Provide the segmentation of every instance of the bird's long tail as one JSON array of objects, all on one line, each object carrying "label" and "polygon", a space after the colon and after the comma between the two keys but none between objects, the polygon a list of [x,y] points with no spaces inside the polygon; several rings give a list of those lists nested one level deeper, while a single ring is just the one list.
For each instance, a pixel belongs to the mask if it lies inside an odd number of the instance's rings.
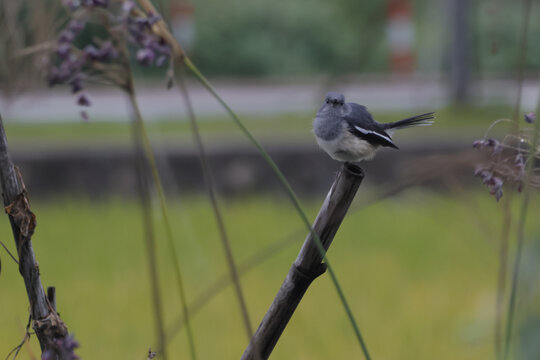
[{"label": "bird's long tail", "polygon": [[434,123],[433,119],[435,119],[434,112],[430,112],[405,119],[398,121],[384,124],[385,130],[392,130],[410,127],[419,126],[428,126]]}]

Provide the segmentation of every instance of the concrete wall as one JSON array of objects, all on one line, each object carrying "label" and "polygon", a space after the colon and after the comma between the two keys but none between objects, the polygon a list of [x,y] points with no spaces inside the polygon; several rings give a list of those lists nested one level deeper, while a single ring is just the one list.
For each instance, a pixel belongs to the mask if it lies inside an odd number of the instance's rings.
[{"label": "concrete wall", "polygon": [[[14,160],[21,170],[27,187],[32,197],[65,195],[75,193],[93,197],[111,195],[132,196],[136,190],[133,153],[127,148],[106,148],[101,150],[45,151],[20,151],[13,154]],[[405,145],[399,151],[382,149],[374,160],[360,164],[366,172],[365,185],[373,184],[385,189],[406,184],[444,184],[449,178],[467,181],[473,180],[474,165],[480,161],[479,154],[473,151],[468,143],[460,145],[444,145],[437,144],[417,146]],[[250,147],[227,147],[208,150],[210,166],[220,192],[227,195],[247,194],[257,192],[279,192],[281,187],[277,178],[259,154]],[[295,191],[305,195],[326,193],[340,164],[312,146],[268,146],[267,150],[284,173]],[[186,194],[204,191],[204,182],[197,153],[191,150],[172,148],[160,148],[156,154],[163,180],[168,192]]]}]

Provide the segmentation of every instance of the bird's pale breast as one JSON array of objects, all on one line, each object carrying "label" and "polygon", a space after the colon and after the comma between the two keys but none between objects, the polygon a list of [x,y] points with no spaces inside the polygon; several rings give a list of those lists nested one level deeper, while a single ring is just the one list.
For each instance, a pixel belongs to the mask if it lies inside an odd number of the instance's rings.
[{"label": "bird's pale breast", "polygon": [[316,137],[319,146],[324,150],[334,159],[340,161],[352,161],[369,160],[374,157],[377,146],[372,145],[368,142],[357,137],[347,131],[345,131],[343,136],[337,138],[332,140],[326,140]]}]

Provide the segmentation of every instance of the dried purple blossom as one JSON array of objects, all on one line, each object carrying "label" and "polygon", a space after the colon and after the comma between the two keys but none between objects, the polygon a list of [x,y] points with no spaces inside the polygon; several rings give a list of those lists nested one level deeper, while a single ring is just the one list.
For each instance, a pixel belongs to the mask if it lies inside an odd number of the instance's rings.
[{"label": "dried purple blossom", "polygon": [[57,68],[53,67],[51,68],[50,68],[47,74],[46,79],[49,87],[52,87],[57,84],[60,83],[59,78],[59,72]]},{"label": "dried purple blossom", "polygon": [[150,25],[148,21],[148,18],[143,16],[138,16],[133,19],[133,24],[135,25],[134,29],[136,28],[141,32],[145,30],[145,28],[149,28]]},{"label": "dried purple blossom", "polygon": [[52,67],[47,75],[47,80],[49,87],[53,87],[54,85],[62,83],[66,81],[69,76],[69,72],[66,71],[65,67],[58,68],[56,67]]},{"label": "dried purple blossom", "polygon": [[77,35],[83,30],[86,25],[87,24],[83,21],[73,20],[68,24],[67,29],[70,31],[76,36]]},{"label": "dried purple blossom", "polygon": [[72,334],[70,334],[63,338],[56,339],[53,344],[48,347],[42,354],[41,360],[54,360],[58,359],[67,360],[76,360],[81,359],[74,352],[80,345],[74,338]]},{"label": "dried purple blossom", "polygon": [[48,349],[44,351],[41,356],[41,360],[54,360],[58,357],[57,356],[54,350],[50,349]]},{"label": "dried purple blossom", "polygon": [[167,44],[155,41],[150,44],[150,45],[153,50],[167,56],[168,58],[171,54],[171,49],[169,45]]},{"label": "dried purple blossom", "polygon": [[520,177],[523,177],[525,173],[525,161],[523,155],[520,153],[518,153],[515,158],[514,163],[520,174]]},{"label": "dried purple blossom", "polygon": [[475,140],[472,145],[473,148],[479,149],[483,147],[484,145],[484,140]]},{"label": "dried purple blossom", "polygon": [[66,59],[69,55],[71,51],[71,45],[68,43],[59,43],[56,48],[56,52],[61,59]]},{"label": "dried purple blossom", "polygon": [[498,202],[503,195],[502,185],[503,187],[503,180],[498,177],[493,176],[490,181],[486,184],[488,186],[490,190],[490,194],[495,196],[496,199]]},{"label": "dried purple blossom", "polygon": [[[117,60],[121,55],[116,46],[116,37],[111,36],[107,39],[99,40],[85,44],[82,49],[77,49],[73,42],[85,28],[87,20],[92,21],[101,19],[93,16],[94,7],[106,8],[110,16],[106,16],[106,22],[99,22],[110,34],[114,33],[123,32],[122,36],[135,48],[137,61],[141,64],[147,66],[153,65],[162,66],[168,62],[172,53],[172,49],[163,38],[154,32],[152,26],[161,20],[160,16],[152,12],[133,11],[137,8],[136,1],[130,0],[123,0],[108,8],[111,0],[63,0],[63,3],[73,11],[77,10],[77,14],[72,14],[73,18],[60,33],[57,39],[54,55],[48,62],[49,70],[46,78],[50,87],[60,83],[71,85],[71,90],[77,97],[77,104],[81,106],[91,106],[90,96],[84,91],[86,79],[84,75],[88,73],[89,79],[125,87],[124,78],[125,74],[117,72],[118,67],[108,66],[111,62],[122,67],[126,59]],[[88,119],[87,111],[82,111],[81,116],[84,120]]]},{"label": "dried purple blossom", "polygon": [[146,15],[148,16],[147,21],[150,26],[151,26],[158,22],[161,18],[160,16],[155,14],[151,12],[150,12]]},{"label": "dried purple blossom", "polygon": [[475,176],[479,176],[482,180],[483,184],[484,184],[488,187],[490,194],[495,196],[495,197],[498,202],[503,195],[502,187],[504,182],[500,177],[494,175],[493,171],[491,171],[482,167],[477,167],[475,171]]},{"label": "dried purple blossom", "polygon": [[[129,41],[139,48],[137,55],[137,61],[143,65],[148,66],[154,64],[157,55],[163,55],[168,58],[171,54],[171,48],[162,38],[151,31],[151,27],[161,19],[158,15],[151,12],[145,15],[147,16],[126,17],[124,25],[127,30],[127,37]],[[164,64],[167,59],[159,59],[154,65],[160,66]],[[131,5],[126,5],[125,11],[131,8]]]},{"label": "dried purple blossom", "polygon": [[503,148],[501,144],[498,140],[492,138],[488,138],[488,139],[477,140],[473,142],[473,147],[478,149],[485,148],[491,148],[491,155],[493,156],[501,152]]},{"label": "dried purple blossom", "polygon": [[87,112],[83,110],[83,111],[80,112],[80,115],[83,121],[86,122],[89,120],[89,117]]},{"label": "dried purple blossom", "polygon": [[514,164],[517,170],[517,174],[515,176],[515,182],[516,180],[518,186],[517,188],[518,192],[521,192],[523,188],[523,181],[525,177],[525,161],[523,155],[519,152],[514,159]]},{"label": "dried purple blossom", "polygon": [[95,6],[98,6],[106,8],[108,5],[109,1],[107,0],[95,0],[93,1]]},{"label": "dried purple blossom", "polygon": [[47,75],[47,81],[49,86],[51,87],[57,84],[63,83],[67,82],[70,78],[74,77],[80,70],[82,66],[82,63],[78,56],[70,53],[63,58],[62,59],[63,62],[57,67],[51,67]]},{"label": "dried purple blossom", "polygon": [[58,38],[58,42],[61,43],[72,43],[75,37],[75,35],[72,31],[68,30],[65,30],[61,32]]},{"label": "dried purple blossom", "polygon": [[97,56],[99,60],[104,61],[109,61],[118,57],[118,52],[113,46],[111,41],[106,41],[101,44],[99,51],[97,52]]},{"label": "dried purple blossom", "polygon": [[167,61],[167,57],[163,55],[160,55],[157,59],[155,63],[155,65],[159,67],[163,65]]},{"label": "dried purple blossom", "polygon": [[81,6],[81,2],[78,0],[64,0],[63,3],[66,7],[67,7],[72,11],[74,11]]},{"label": "dried purple blossom", "polygon": [[95,45],[90,44],[84,47],[83,52],[87,58],[92,61],[96,61],[107,62],[113,59],[118,57],[118,51],[114,47],[110,41],[106,41],[101,44],[99,50]]},{"label": "dried purple blossom", "polygon": [[85,46],[83,50],[84,55],[89,59],[91,60],[95,60],[99,57],[99,53],[97,48],[94,45],[90,44],[86,46]]},{"label": "dried purple blossom", "polygon": [[137,51],[136,57],[138,62],[143,65],[147,66],[152,64],[155,58],[155,54],[151,49],[147,48],[142,48]]},{"label": "dried purple blossom", "polygon": [[88,7],[98,7],[107,8],[109,0],[83,0],[83,6]]},{"label": "dried purple blossom", "polygon": [[77,93],[83,89],[83,75],[81,74],[76,74],[69,82],[69,83],[72,87],[72,93]]},{"label": "dried purple blossom", "polygon": [[524,119],[527,123],[531,124],[532,122],[533,124],[536,119],[536,115],[534,112],[530,112],[524,115]]},{"label": "dried purple blossom", "polygon": [[131,1],[127,0],[129,1],[124,1],[122,5],[122,10],[125,14],[129,14],[135,7],[135,3],[132,1]]},{"label": "dried purple blossom", "polygon": [[77,104],[81,106],[85,106],[87,107],[91,105],[91,102],[89,97],[87,93],[83,92],[81,92],[78,96],[77,100]]}]

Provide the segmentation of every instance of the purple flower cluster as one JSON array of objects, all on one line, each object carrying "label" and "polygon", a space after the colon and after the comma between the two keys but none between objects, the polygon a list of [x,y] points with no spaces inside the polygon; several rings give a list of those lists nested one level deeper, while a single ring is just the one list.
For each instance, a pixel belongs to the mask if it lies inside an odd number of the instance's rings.
[{"label": "purple flower cluster", "polygon": [[111,41],[104,41],[98,48],[92,44],[85,46],[83,50],[83,53],[88,61],[109,62],[118,57],[118,52],[113,46]]},{"label": "purple flower cluster", "polygon": [[[484,149],[489,151],[490,155],[490,162],[488,166],[481,165],[477,167],[474,174],[482,179],[483,184],[487,186],[491,195],[494,195],[497,201],[503,196],[503,184],[506,182],[517,186],[517,191],[522,192],[525,175],[525,169],[526,155],[528,151],[536,151],[532,149],[527,150],[517,146],[508,146],[493,138],[478,140],[473,142],[473,147],[477,149]],[[524,120],[528,123],[533,123],[536,118],[535,113],[531,112],[524,115]],[[523,137],[518,138],[523,142]]]},{"label": "purple flower cluster", "polygon": [[85,60],[79,55],[73,52],[73,42],[76,37],[85,27],[85,23],[79,21],[73,20],[68,25],[58,36],[55,53],[58,59],[58,64],[50,68],[47,78],[49,86],[67,82],[78,73],[79,73]]},{"label": "purple flower cluster", "polygon": [[[111,41],[103,41],[97,47],[92,44],[85,46],[82,50],[78,49],[74,46],[74,42],[77,36],[84,30],[86,23],[78,20],[72,20],[58,36],[55,52],[57,61],[55,65],[51,66],[47,75],[47,81],[50,87],[60,84],[67,84],[71,86],[73,92],[77,97],[77,105],[87,107],[91,105],[91,101],[88,94],[84,91],[84,87],[86,78],[85,71],[87,66],[93,62],[109,63],[118,57],[118,53]],[[100,1],[84,1],[83,6],[99,6],[106,7],[107,1]],[[87,113],[83,110],[80,115],[85,120],[89,119]]]},{"label": "purple flower cluster", "polygon": [[108,6],[109,0],[64,0],[64,5],[68,7],[69,9],[73,11],[82,6],[87,8],[98,7],[107,8]]},{"label": "purple flower cluster", "polygon": [[473,142],[473,148],[479,149],[486,148],[490,150],[492,156],[494,156],[498,154],[502,151],[503,148],[501,144],[498,140],[492,138],[488,138],[488,139],[477,140]]},{"label": "purple flower cluster", "polygon": [[504,182],[499,176],[494,175],[494,171],[486,169],[480,166],[475,170],[475,176],[479,176],[482,180],[483,184],[484,184],[488,187],[490,194],[495,196],[495,197],[498,202],[503,195],[503,191],[502,187]]},{"label": "purple flower cluster", "polygon": [[496,164],[498,159],[497,155],[501,154],[503,150],[503,145],[498,140],[491,138],[487,139],[477,140],[473,142],[473,148],[480,149],[485,149],[489,151],[492,159],[497,159],[492,161],[489,167],[477,166],[474,175],[480,177],[482,180],[483,184],[487,186],[491,195],[494,195],[498,202],[503,195],[503,191],[502,187],[504,183],[503,177],[499,176],[496,170],[497,168]]},{"label": "purple flower cluster", "polygon": [[536,114],[534,112],[530,112],[524,115],[524,119],[527,123],[532,124],[536,119]]},{"label": "purple flower cluster", "polygon": [[[109,65],[113,63],[123,66],[128,59],[120,59],[117,40],[122,37],[136,47],[136,61],[145,66],[162,66],[168,61],[171,55],[171,49],[164,39],[154,32],[154,26],[161,18],[155,14],[151,13],[144,14],[141,10],[137,9],[134,1],[128,0],[122,2],[122,6],[109,6],[109,0],[64,0],[64,4],[73,11],[82,12],[64,28],[58,36],[50,67],[47,74],[47,81],[50,87],[60,84],[68,84],[77,98],[76,102],[79,106],[88,107],[92,103],[89,96],[85,90],[85,84],[89,81],[94,80],[119,86],[125,87],[123,75],[119,75],[118,68]],[[75,41],[80,33],[85,29],[86,23],[78,19],[84,18],[85,10],[91,19],[96,19],[91,14],[96,7],[105,8],[110,15],[105,23],[100,23],[110,35],[109,40],[98,40],[86,45],[82,48],[75,46]],[[81,115],[83,119],[87,120],[88,116],[86,112],[82,110]]]},{"label": "purple flower cluster", "polygon": [[135,5],[132,1],[125,1],[123,8],[124,13],[123,17],[128,36],[128,40],[138,48],[136,55],[136,59],[141,65],[148,66],[154,65],[160,67],[171,57],[171,49],[164,39],[153,32],[151,27],[161,19],[158,15],[151,13],[146,14],[146,16],[130,16]]},{"label": "purple flower cluster", "polygon": [[81,358],[74,353],[75,349],[79,347],[79,343],[75,340],[72,334],[70,334],[63,338],[56,339],[53,345],[43,352],[41,359],[44,360],[54,360],[58,359],[67,360],[76,360]]}]

